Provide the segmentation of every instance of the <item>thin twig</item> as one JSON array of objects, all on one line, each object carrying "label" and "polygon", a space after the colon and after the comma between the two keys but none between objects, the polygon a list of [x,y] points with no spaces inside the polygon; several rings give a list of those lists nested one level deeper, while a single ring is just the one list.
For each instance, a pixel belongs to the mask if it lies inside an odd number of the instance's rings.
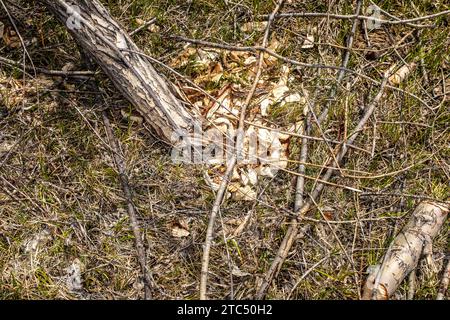
[{"label": "thin twig", "polygon": [[[303,176],[298,176],[296,184],[295,200],[294,207],[294,211],[297,212],[301,207],[303,205],[304,199],[305,177]],[[306,168],[304,164],[307,160],[308,152],[308,140],[304,137],[301,144],[300,159],[301,165],[300,163],[298,172],[304,176]],[[305,120],[305,131],[308,135],[311,127],[310,118],[308,115]]]},{"label": "thin twig", "polygon": [[[371,4],[376,6],[379,11],[385,15],[393,19],[398,21],[402,21],[402,19],[386,11],[381,8],[375,3],[371,0],[369,0]],[[404,22],[405,25],[415,28],[426,28],[435,27],[435,25],[421,25],[415,24],[408,22]],[[364,20],[362,21],[366,22],[366,20]]]},{"label": "thin twig", "polygon": [[[414,18],[406,19],[401,19],[397,18],[394,20],[389,20],[379,19],[372,16],[366,16],[354,14],[352,15],[347,15],[327,13],[309,12],[303,12],[281,13],[276,15],[275,19],[291,17],[307,18],[308,17],[319,17],[337,19],[347,19],[354,20],[352,19],[366,20],[379,23],[391,25],[405,24],[409,24],[415,22],[421,21],[438,17],[444,15],[450,14],[450,10],[444,11],[429,15]],[[414,27],[434,27],[434,25],[417,25]],[[268,15],[261,15],[260,18],[264,19]]]},{"label": "thin twig", "polygon": [[[353,70],[339,66],[320,64],[306,63],[293,59],[285,57],[267,48],[259,46],[237,46],[221,44],[195,39],[178,36],[173,36],[172,38],[181,41],[204,46],[205,47],[222,49],[231,51],[252,52],[256,52],[261,51],[282,61],[296,66],[308,68],[337,70],[338,71],[342,70],[349,73],[371,82],[376,85],[380,85],[382,83],[362,73]],[[414,98],[430,110],[433,111],[437,108],[429,106],[423,99],[412,93],[404,90],[398,87],[387,84],[384,87],[395,91],[400,92]]]},{"label": "thin twig", "polygon": [[130,220],[130,224],[134,235],[137,254],[137,256],[140,266],[143,278],[144,286],[144,298],[147,300],[152,299],[151,281],[146,262],[146,258],[145,247],[143,243],[135,206],[133,202],[133,197],[126,172],[124,163],[119,151],[119,147],[117,139],[114,134],[109,120],[106,111],[103,111],[102,116],[109,142],[113,150],[112,154],[118,170],[120,180],[127,204],[128,214]]},{"label": "thin twig", "polygon": [[291,296],[303,279],[304,279],[321,264],[325,261],[331,257],[328,255],[326,255],[326,256],[316,263],[310,268],[305,272],[303,274],[298,280],[291,290],[287,298],[288,299],[290,299]]},{"label": "thin twig", "polygon": [[[288,230],[279,248],[275,259],[265,276],[266,281],[258,288],[256,296],[257,299],[263,299],[268,288],[267,282],[271,282],[276,271],[280,269],[285,259],[282,259],[284,252],[289,252],[290,249],[298,232],[299,229],[291,226]],[[341,163],[348,151],[347,143],[354,143],[354,142],[374,111],[384,92],[388,77],[385,76],[380,87],[379,91],[373,100],[371,104],[366,107],[364,113],[354,131],[347,140],[341,147],[340,151],[336,158]],[[311,200],[317,201],[325,186],[323,183],[318,183],[310,195],[311,199],[303,204],[298,213],[298,221],[300,221],[305,214],[315,206]],[[322,180],[327,181],[334,175],[335,170],[330,168],[325,173],[321,178]]]},{"label": "thin twig", "polygon": [[[290,249],[298,233],[299,223],[297,217],[293,218],[286,234],[280,246],[276,256],[269,269],[266,273],[262,283],[259,288],[256,295],[256,299],[262,299],[265,295],[272,281],[276,276],[280,270],[282,265],[287,257]],[[305,165],[299,165],[299,175],[297,181],[295,196],[294,211],[299,212],[304,203],[304,196],[303,198],[305,180],[303,176],[305,171]],[[338,72],[336,88],[344,76],[345,70],[349,59],[350,49],[353,42],[353,35],[355,32],[357,23],[355,19],[352,29],[352,33],[347,43],[347,49],[342,62],[342,69]],[[300,159],[301,162],[306,162],[307,158],[308,148],[307,140],[303,138],[302,143]],[[311,115],[315,116],[314,111],[314,106],[309,106],[310,111],[305,124],[305,133],[310,134],[311,126],[308,120]],[[357,16],[360,11],[362,1],[358,1],[356,12]],[[317,124],[320,130],[320,120],[316,118]],[[334,88],[330,96],[334,96],[336,92]],[[336,166],[339,166],[337,159],[335,159]]]},{"label": "thin twig", "polygon": [[368,196],[381,197],[379,196],[396,197],[404,197],[422,200],[429,200],[434,201],[439,203],[450,204],[450,202],[441,200],[431,197],[423,195],[410,194],[406,193],[396,192],[364,192],[360,195],[365,197]]},{"label": "thin twig", "polygon": [[[355,18],[353,22],[352,28],[348,39],[345,52],[342,61],[341,67],[346,69],[339,70],[335,84],[332,89],[331,93],[326,106],[320,115],[318,119],[318,123],[322,123],[325,118],[327,117],[330,106],[336,95],[338,86],[339,86],[345,75],[345,74],[349,60],[351,51],[353,45],[353,41],[358,23],[359,20]],[[362,4],[362,0],[358,1],[355,16],[359,16]]]},{"label": "thin twig", "polygon": [[[233,155],[227,166],[226,171],[219,187],[209,220],[203,253],[202,262],[200,288],[200,299],[205,300],[207,299],[207,284],[209,264],[211,245],[212,245],[214,226],[216,217],[219,211],[234,168],[238,160],[242,156],[241,153],[240,146],[243,141],[243,135],[245,123],[246,110],[250,104],[257,87],[262,70],[264,55],[259,52],[258,63],[255,78],[252,87],[249,92],[241,110],[238,128],[238,134],[236,144],[236,154]],[[267,47],[270,31],[270,26],[273,20],[274,15],[277,13],[284,1],[285,0],[280,0],[273,12],[269,17],[263,41],[263,47]]]},{"label": "thin twig", "polygon": [[[280,247],[284,250],[279,250],[269,270],[266,274],[260,286],[259,292],[256,296],[257,299],[262,299],[265,294],[272,280],[278,273],[282,264],[286,259],[289,251],[290,246],[287,244],[293,242],[295,237],[298,232],[299,225],[297,217],[295,215],[290,222],[290,226],[284,239]],[[294,210],[297,213],[302,206],[304,202],[305,172],[306,167],[302,164],[307,161],[308,151],[308,139],[302,139],[302,142],[300,154],[300,162],[302,162],[299,167],[295,193]],[[305,133],[308,134],[311,127],[310,120],[310,111],[305,120]],[[263,292],[264,294],[259,294]]]},{"label": "thin twig", "polygon": [[[95,75],[96,73],[97,72],[87,71],[70,71],[54,70],[50,70],[43,68],[39,67],[35,67],[25,66],[25,70],[30,71],[36,71],[36,72],[48,75],[55,76],[67,77],[86,78],[90,78],[90,77]],[[0,62],[14,67],[23,67],[22,64],[16,61],[2,57],[0,57]]]}]

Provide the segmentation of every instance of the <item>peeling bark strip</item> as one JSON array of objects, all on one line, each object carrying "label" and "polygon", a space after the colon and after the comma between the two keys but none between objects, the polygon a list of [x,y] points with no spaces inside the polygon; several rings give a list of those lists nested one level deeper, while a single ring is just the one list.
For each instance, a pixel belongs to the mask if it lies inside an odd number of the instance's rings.
[{"label": "peeling bark strip", "polygon": [[129,51],[141,52],[121,26],[115,21],[104,7],[98,0],[41,0],[51,12],[63,23],[67,26],[72,35],[85,51],[93,57],[121,93],[136,107],[139,112],[166,143],[172,141],[174,131],[182,131],[192,132],[195,115],[185,108],[177,98],[172,94],[166,81],[159,75],[148,61],[138,54]]},{"label": "peeling bark strip", "polygon": [[393,294],[404,279],[409,273],[415,269],[422,254],[431,254],[432,239],[438,234],[448,215],[449,207],[444,205],[431,202],[421,202],[412,214],[411,218],[389,247],[382,264],[379,268],[370,273],[365,284],[362,299],[368,299],[383,300],[388,299]]}]

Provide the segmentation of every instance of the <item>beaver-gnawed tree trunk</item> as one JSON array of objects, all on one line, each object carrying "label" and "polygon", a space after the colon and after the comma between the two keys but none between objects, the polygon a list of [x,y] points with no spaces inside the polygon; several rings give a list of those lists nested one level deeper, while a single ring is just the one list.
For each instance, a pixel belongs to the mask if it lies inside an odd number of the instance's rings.
[{"label": "beaver-gnawed tree trunk", "polygon": [[167,142],[172,140],[174,131],[180,130],[192,132],[196,115],[186,108],[182,104],[173,94],[168,83],[155,70],[148,60],[137,53],[139,49],[124,30],[112,17],[102,4],[97,0],[40,0],[61,22],[65,24],[76,41],[89,55],[93,57],[121,93],[135,106],[138,111],[158,134],[161,139]]},{"label": "beaver-gnawed tree trunk", "polygon": [[369,275],[364,286],[362,298],[367,299],[383,300],[388,299],[396,290],[408,274],[416,268],[422,254],[431,254],[432,239],[438,234],[447,218],[450,207],[440,203],[425,201],[418,205],[412,214],[409,221],[402,230],[395,238],[389,247],[383,259],[381,266],[376,266]]}]

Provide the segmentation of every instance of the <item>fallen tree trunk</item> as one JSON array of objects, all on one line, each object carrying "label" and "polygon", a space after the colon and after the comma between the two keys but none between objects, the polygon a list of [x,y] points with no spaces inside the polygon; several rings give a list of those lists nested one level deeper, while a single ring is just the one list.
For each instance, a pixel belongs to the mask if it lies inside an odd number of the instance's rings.
[{"label": "fallen tree trunk", "polygon": [[162,140],[170,143],[175,137],[173,132],[192,132],[196,115],[186,108],[182,104],[173,94],[168,84],[155,70],[148,60],[138,54],[139,49],[124,30],[112,17],[98,0],[40,0],[61,22],[65,24],[78,44],[95,60],[112,81],[117,89],[135,106],[137,110],[157,133]]},{"label": "fallen tree trunk", "polygon": [[431,254],[432,239],[437,235],[444,223],[448,215],[449,207],[444,205],[426,201],[419,204],[412,214],[409,221],[402,230],[396,237],[389,247],[387,252],[383,259],[381,266],[374,268],[367,278],[363,291],[362,299],[387,300],[395,291],[408,274],[413,271],[416,267],[422,254]]}]

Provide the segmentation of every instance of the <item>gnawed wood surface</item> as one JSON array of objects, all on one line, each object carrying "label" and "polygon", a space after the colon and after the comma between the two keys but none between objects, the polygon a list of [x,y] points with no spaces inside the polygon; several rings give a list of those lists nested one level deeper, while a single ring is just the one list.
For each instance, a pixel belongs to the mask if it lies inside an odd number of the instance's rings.
[{"label": "gnawed wood surface", "polygon": [[431,254],[432,239],[437,235],[444,224],[449,212],[449,207],[441,204],[426,201],[419,204],[412,214],[409,221],[402,230],[396,237],[389,247],[387,252],[380,267],[374,268],[367,278],[363,291],[362,299],[368,299],[383,300],[388,299],[395,291],[408,274],[415,269],[422,254]]},{"label": "gnawed wood surface", "polygon": [[141,52],[121,26],[115,21],[101,3],[96,0],[41,0],[58,19],[67,26],[75,40],[87,53],[93,57],[121,93],[136,107],[138,111],[158,134],[161,139],[167,142],[171,142],[174,132],[182,130],[186,132],[192,132],[196,116],[181,103],[172,93],[168,84],[155,70],[146,58],[130,51]]}]

